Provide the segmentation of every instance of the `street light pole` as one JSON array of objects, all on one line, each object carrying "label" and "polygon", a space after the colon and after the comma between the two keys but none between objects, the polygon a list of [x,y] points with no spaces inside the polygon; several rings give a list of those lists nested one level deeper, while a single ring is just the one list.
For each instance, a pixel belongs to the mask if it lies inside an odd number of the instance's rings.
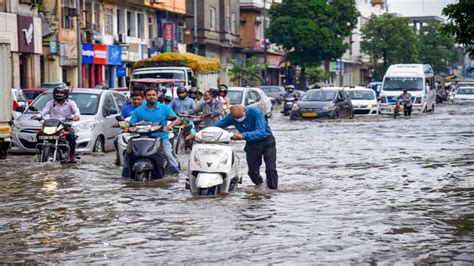
[{"label": "street light pole", "polygon": [[264,85],[267,85],[267,52],[268,48],[266,38],[266,0],[263,0],[263,29],[264,53],[264,67],[265,65],[264,74]]},{"label": "street light pole", "polygon": [[77,66],[78,74],[77,72],[78,79],[77,86],[78,88],[82,87],[82,54],[81,33],[81,13],[80,0],[76,0],[77,11],[76,16],[77,16],[76,21],[76,34],[77,44],[76,42],[77,50]]}]

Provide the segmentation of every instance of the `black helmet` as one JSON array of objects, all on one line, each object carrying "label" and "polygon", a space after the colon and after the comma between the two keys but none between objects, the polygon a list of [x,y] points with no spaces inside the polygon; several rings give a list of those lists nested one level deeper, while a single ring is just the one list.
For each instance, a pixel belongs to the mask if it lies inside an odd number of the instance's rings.
[{"label": "black helmet", "polygon": [[222,93],[224,93],[224,95],[227,95],[228,87],[224,84],[220,84],[218,88],[219,88],[219,94]]},{"label": "black helmet", "polygon": [[178,87],[177,92],[179,98],[184,99],[187,97],[187,92],[186,88],[182,87]]},{"label": "black helmet", "polygon": [[[53,91],[53,96],[54,100],[58,101],[65,100],[68,98],[69,94],[69,90],[64,85],[60,85],[60,86],[55,87]],[[57,93],[63,93],[63,96],[58,96]]]},{"label": "black helmet", "polygon": [[296,88],[292,85],[286,85],[285,88],[285,90],[290,91],[292,91]]},{"label": "black helmet", "polygon": [[215,98],[218,96],[219,92],[216,88],[212,88],[209,90],[212,97]]}]

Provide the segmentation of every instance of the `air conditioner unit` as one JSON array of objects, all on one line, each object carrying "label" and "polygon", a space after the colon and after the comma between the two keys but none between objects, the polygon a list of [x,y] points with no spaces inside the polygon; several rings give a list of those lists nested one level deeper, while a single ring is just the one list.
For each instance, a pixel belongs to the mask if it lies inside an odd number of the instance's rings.
[{"label": "air conditioner unit", "polygon": [[122,33],[119,33],[118,38],[118,42],[121,43],[126,43],[126,36],[127,38],[126,34]]},{"label": "air conditioner unit", "polygon": [[151,0],[152,3],[162,3],[165,1],[161,0]]},{"label": "air conditioner unit", "polygon": [[163,45],[163,38],[158,38],[160,37],[156,38],[155,38],[151,40],[151,47],[161,48]]}]

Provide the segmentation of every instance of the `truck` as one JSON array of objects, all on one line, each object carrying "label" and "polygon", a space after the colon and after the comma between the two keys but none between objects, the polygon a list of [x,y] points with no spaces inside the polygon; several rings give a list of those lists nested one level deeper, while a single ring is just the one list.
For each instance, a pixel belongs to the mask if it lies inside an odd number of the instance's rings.
[{"label": "truck", "polygon": [[147,59],[142,60],[135,63],[133,73],[131,79],[161,79],[184,80],[185,87],[188,89],[192,88],[196,88],[201,91],[211,88],[217,88],[220,69],[220,64],[218,60],[204,57],[190,53],[176,53],[168,52],[156,55]]},{"label": "truck", "polygon": [[8,150],[10,146],[11,142],[11,136],[12,110],[11,87],[12,70],[11,68],[12,64],[11,60],[10,43],[10,39],[0,38],[0,159],[3,160],[7,158]]}]

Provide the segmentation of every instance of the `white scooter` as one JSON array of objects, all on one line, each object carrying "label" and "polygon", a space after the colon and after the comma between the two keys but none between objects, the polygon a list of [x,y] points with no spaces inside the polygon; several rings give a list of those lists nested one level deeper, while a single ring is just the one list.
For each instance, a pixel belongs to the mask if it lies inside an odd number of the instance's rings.
[{"label": "white scooter", "polygon": [[189,184],[185,184],[190,190],[193,195],[216,195],[219,193],[226,193],[237,188],[237,184],[242,184],[242,174],[239,165],[239,158],[230,145],[231,138],[234,134],[217,127],[208,127],[196,133],[193,147],[189,159],[188,170]]}]

